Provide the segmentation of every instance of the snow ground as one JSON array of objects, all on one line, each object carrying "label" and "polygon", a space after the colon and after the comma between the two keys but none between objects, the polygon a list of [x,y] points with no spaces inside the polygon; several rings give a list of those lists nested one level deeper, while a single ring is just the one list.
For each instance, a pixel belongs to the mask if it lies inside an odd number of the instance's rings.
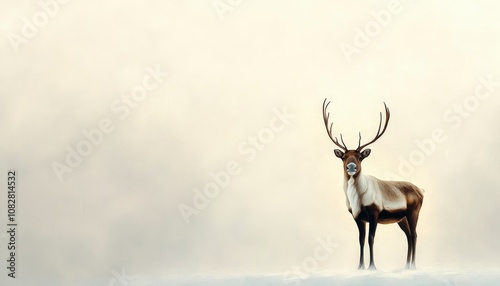
[{"label": "snow ground", "polygon": [[0,285],[13,286],[21,285],[26,286],[34,285],[39,286],[69,286],[101,286],[105,285],[122,286],[282,286],[320,286],[353,285],[357,286],[372,285],[394,286],[433,285],[451,285],[455,286],[470,285],[489,286],[500,285],[500,269],[490,270],[478,270],[462,271],[429,269],[430,270],[368,271],[356,271],[358,270],[325,274],[318,274],[302,278],[288,278],[282,274],[266,275],[221,275],[217,276],[207,275],[185,276],[177,275],[159,278],[135,276],[131,279],[122,280],[112,279],[90,279],[83,281],[76,281],[72,279],[66,279],[62,281],[56,281],[49,279],[24,278],[9,280],[4,283],[0,278]]},{"label": "snow ground", "polygon": [[221,276],[217,277],[213,276],[202,276],[187,278],[180,277],[147,281],[147,279],[138,279],[128,285],[141,285],[148,286],[165,285],[188,286],[242,286],[287,285],[309,286],[354,285],[382,285],[386,286],[397,285],[484,285],[500,285],[500,270],[492,271],[460,271],[416,270],[408,271],[407,270],[390,272],[380,271],[356,271],[323,275],[310,276],[304,279],[296,278],[287,279],[282,275],[254,276]]}]

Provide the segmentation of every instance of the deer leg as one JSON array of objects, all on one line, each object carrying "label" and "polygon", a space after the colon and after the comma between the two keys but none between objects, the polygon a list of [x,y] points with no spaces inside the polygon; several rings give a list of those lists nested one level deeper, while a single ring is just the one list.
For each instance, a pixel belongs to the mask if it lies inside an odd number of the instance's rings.
[{"label": "deer leg", "polygon": [[412,212],[408,217],[408,222],[410,229],[412,244],[412,255],[410,267],[411,269],[415,269],[416,268],[415,263],[416,250],[417,236],[416,227],[418,219],[418,213],[416,212]]},{"label": "deer leg", "polygon": [[374,214],[370,217],[369,224],[369,241],[368,239],[369,244],[370,256],[370,260],[369,269],[372,270],[376,270],[376,268],[374,262],[374,258],[373,249],[374,239],[376,231],[378,219],[378,214]]},{"label": "deer leg", "polygon": [[365,268],[364,263],[364,247],[366,232],[365,222],[364,222],[360,220],[356,220],[356,223],[359,231],[359,235],[360,255],[360,259],[358,269],[361,270]]},{"label": "deer leg", "polygon": [[411,263],[412,251],[413,247],[412,246],[413,242],[412,238],[408,221],[406,217],[404,217],[398,224],[405,234],[407,239],[408,247],[406,264],[405,268],[408,269],[410,269]]}]

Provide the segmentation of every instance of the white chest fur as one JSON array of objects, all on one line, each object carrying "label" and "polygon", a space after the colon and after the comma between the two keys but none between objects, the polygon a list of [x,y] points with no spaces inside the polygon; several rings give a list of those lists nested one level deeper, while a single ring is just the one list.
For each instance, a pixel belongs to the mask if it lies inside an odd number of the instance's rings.
[{"label": "white chest fur", "polygon": [[361,211],[361,207],[373,205],[377,206],[379,210],[385,209],[386,210],[402,210],[406,208],[406,202],[405,198],[402,194],[396,187],[388,185],[386,189],[382,190],[380,187],[380,182],[375,178],[371,176],[364,176],[360,174],[356,180],[351,175],[344,185],[344,189],[347,201],[347,205],[355,219]]},{"label": "white chest fur", "polygon": [[358,193],[355,182],[354,178],[351,176],[347,183],[347,187],[345,191],[347,200],[348,208],[350,208],[353,216],[355,218],[358,216],[361,210],[361,205],[360,196]]}]

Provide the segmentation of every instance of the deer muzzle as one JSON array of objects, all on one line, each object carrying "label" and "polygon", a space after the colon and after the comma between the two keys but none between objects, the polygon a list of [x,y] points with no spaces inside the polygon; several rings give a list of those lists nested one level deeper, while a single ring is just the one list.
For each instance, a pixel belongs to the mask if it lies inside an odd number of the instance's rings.
[{"label": "deer muzzle", "polygon": [[357,165],[355,163],[351,162],[346,165],[346,172],[349,173],[347,174],[351,176],[355,174],[356,174],[357,170]]}]

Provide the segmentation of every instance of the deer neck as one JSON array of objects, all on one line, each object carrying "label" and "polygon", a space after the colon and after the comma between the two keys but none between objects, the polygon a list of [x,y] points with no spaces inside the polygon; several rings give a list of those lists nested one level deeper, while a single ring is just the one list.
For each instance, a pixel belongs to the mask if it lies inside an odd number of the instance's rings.
[{"label": "deer neck", "polygon": [[350,209],[353,216],[355,219],[361,211],[362,199],[363,196],[367,190],[367,177],[360,173],[356,176],[350,176],[346,174],[344,177],[344,191],[346,196],[346,200],[347,206]]},{"label": "deer neck", "polygon": [[360,172],[356,176],[352,176],[345,174],[344,177],[344,190],[346,190],[348,186],[352,186],[353,187],[357,190],[360,195],[364,193],[366,191],[367,187],[367,180],[368,180],[370,176],[366,176]]}]

